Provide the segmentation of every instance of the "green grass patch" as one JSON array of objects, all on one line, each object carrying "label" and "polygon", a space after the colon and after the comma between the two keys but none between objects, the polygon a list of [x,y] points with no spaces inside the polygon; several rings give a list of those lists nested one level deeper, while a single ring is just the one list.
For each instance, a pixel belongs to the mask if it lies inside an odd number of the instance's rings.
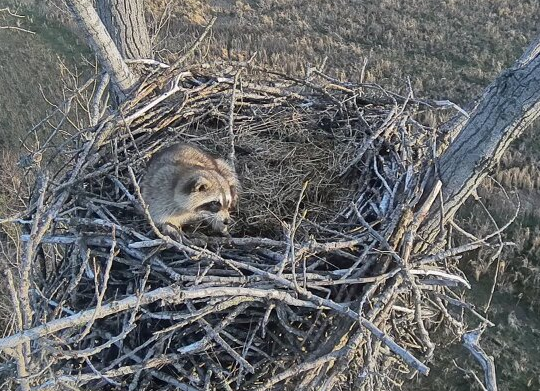
[{"label": "green grass patch", "polygon": [[91,57],[88,47],[64,26],[31,9],[20,6],[11,10],[25,18],[16,18],[2,13],[0,18],[2,25],[17,27],[34,32],[35,34],[13,29],[0,29],[0,83],[1,87],[0,112],[0,147],[15,148],[19,143],[19,138],[29,130],[31,126],[44,117],[50,106],[44,98],[55,104],[63,100],[62,72],[60,62],[64,62],[68,68],[80,67],[78,72],[84,72],[87,68],[82,56]]}]

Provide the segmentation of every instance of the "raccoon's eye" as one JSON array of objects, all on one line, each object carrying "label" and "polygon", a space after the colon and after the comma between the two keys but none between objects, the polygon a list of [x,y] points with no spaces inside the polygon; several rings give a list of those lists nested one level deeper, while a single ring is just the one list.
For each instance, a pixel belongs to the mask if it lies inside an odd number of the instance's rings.
[{"label": "raccoon's eye", "polygon": [[215,213],[219,212],[221,210],[222,206],[221,202],[217,201],[211,201],[200,206],[199,209],[205,210],[210,212]]}]

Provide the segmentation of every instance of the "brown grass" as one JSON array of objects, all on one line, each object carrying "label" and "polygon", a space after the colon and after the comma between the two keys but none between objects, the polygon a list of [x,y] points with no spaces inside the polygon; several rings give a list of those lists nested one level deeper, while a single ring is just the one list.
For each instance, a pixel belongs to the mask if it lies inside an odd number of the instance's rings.
[{"label": "brown grass", "polygon": [[[209,5],[219,17],[211,43],[206,46],[202,54],[211,58],[246,59],[256,52],[259,61],[295,74],[304,74],[310,64],[321,65],[327,56],[327,69],[329,73],[345,80],[359,80],[364,59],[370,60],[365,76],[367,81],[373,81],[400,89],[410,76],[415,91],[419,96],[451,99],[461,102],[469,101],[504,68],[511,64],[538,30],[540,19],[540,5],[536,2],[522,2],[516,5],[512,0],[471,2],[467,0],[459,0],[448,2],[399,2],[394,0],[353,2],[343,0],[303,1],[278,0],[240,1],[215,0]],[[161,45],[169,51],[181,50],[186,45],[186,39],[194,36],[202,23],[185,16],[181,6],[173,10],[168,38]],[[187,1],[188,7],[205,10],[207,2]]]},{"label": "brown grass", "polygon": [[15,18],[5,12],[0,14],[0,25],[19,26],[36,34],[8,29],[0,29],[0,83],[1,87],[0,110],[0,148],[18,148],[21,137],[35,124],[43,118],[45,113],[50,110],[52,104],[58,104],[64,93],[63,83],[58,82],[64,79],[65,65],[74,72],[79,74],[86,70],[84,78],[88,76],[88,66],[82,56],[90,54],[85,46],[65,27],[58,23],[63,14],[41,2],[7,0],[1,6],[9,7],[12,11],[24,16],[24,18]]}]

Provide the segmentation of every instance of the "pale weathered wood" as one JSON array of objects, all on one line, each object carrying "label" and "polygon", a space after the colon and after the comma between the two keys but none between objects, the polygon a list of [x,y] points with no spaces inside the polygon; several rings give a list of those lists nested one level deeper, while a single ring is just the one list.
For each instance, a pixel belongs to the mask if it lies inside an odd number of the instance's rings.
[{"label": "pale weathered wood", "polygon": [[253,297],[270,300],[281,300],[287,304],[313,308],[317,308],[316,304],[311,302],[294,298],[288,293],[283,291],[258,289],[221,287],[184,290],[176,286],[163,287],[144,293],[140,296],[133,295],[97,308],[92,308],[67,317],[56,319],[27,330],[17,333],[5,338],[0,339],[0,351],[18,346],[23,343],[35,340],[70,327],[81,326],[93,319],[100,319],[110,315],[129,310],[161,300],[168,303],[177,303],[204,297],[219,297],[224,295],[232,297],[241,296]]},{"label": "pale weathered wood", "polygon": [[498,391],[495,367],[493,357],[487,355],[485,351],[479,346],[479,341],[483,330],[477,329],[463,335],[463,344],[480,364],[484,372],[485,386],[488,391]]},{"label": "pale weathered wood", "polygon": [[124,59],[153,59],[152,49],[148,30],[144,14],[144,0],[98,0],[96,3],[99,16]]},{"label": "pale weathered wood", "polygon": [[[471,112],[468,121],[454,121],[454,126],[458,129],[459,133],[439,160],[439,178],[442,182],[443,209],[445,222],[452,218],[460,207],[498,162],[508,147],[540,114],[540,37],[537,37],[524,54],[512,67],[502,72],[496,80],[487,87],[481,99]],[[440,211],[435,211],[424,231],[427,236],[431,236],[438,231],[440,220]]]},{"label": "pale weathered wood", "polygon": [[83,31],[87,41],[94,51],[103,67],[110,76],[116,94],[121,102],[129,95],[138,80],[125,63],[120,52],[108,33],[92,4],[92,0],[67,0],[68,5],[72,11],[76,19],[78,24]]}]

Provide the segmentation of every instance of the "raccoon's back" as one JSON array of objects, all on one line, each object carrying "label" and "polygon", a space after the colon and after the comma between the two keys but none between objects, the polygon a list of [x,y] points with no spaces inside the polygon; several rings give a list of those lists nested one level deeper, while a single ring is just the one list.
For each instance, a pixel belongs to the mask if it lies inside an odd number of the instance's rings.
[{"label": "raccoon's back", "polygon": [[165,223],[173,215],[178,214],[181,210],[175,198],[175,185],[179,172],[179,167],[172,164],[166,164],[160,165],[154,164],[153,167],[149,166],[141,181],[141,192],[144,200],[148,207],[151,217],[157,223]]},{"label": "raccoon's back", "polygon": [[187,144],[175,144],[159,151],[152,156],[148,164],[148,170],[156,169],[160,166],[169,164],[170,165],[201,167],[206,167],[210,168],[214,165],[212,157],[197,147]]}]

